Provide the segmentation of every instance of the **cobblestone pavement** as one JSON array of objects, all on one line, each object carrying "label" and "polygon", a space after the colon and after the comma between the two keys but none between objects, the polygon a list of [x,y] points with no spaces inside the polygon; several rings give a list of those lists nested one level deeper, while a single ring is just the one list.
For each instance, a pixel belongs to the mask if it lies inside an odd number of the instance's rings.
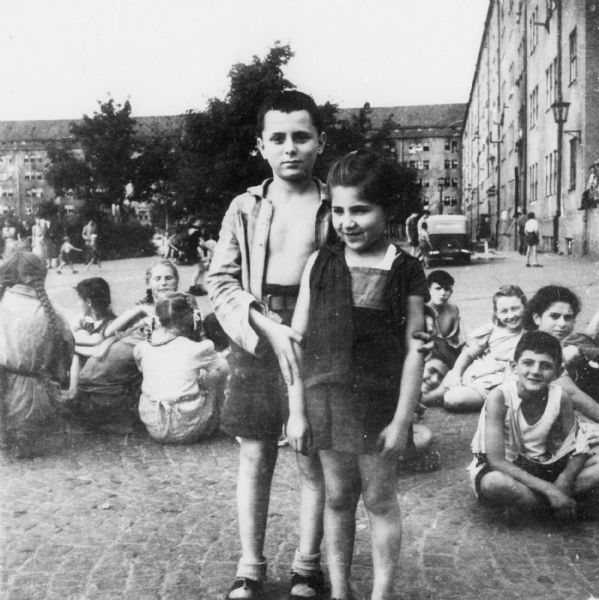
[{"label": "cobblestone pavement", "polygon": [[[191,446],[162,446],[149,440],[141,430],[128,435],[98,434],[68,424],[47,435],[43,457],[0,465],[1,568],[0,599],[58,599],[218,599],[230,584],[239,552],[234,498],[238,445],[225,435]],[[599,595],[599,509],[592,511],[588,518],[566,528],[541,519],[508,524],[498,511],[477,504],[469,488],[465,468],[469,460],[469,442],[475,427],[476,415],[451,415],[439,409],[428,409],[423,420],[435,433],[435,447],[442,455],[442,469],[434,473],[401,475],[398,488],[403,518],[404,535],[397,599],[416,600],[588,599]],[[455,297],[471,326],[481,325],[490,317],[490,296],[500,283],[519,283],[529,295],[543,283],[558,282],[570,285],[583,297],[584,309],[578,325],[583,326],[599,303],[599,275],[595,263],[541,255],[545,269],[525,269],[520,256],[508,254],[467,267],[449,267],[457,280]],[[283,600],[288,585],[290,560],[297,541],[296,519],[298,480],[293,452],[283,448],[275,474],[265,554],[269,560],[268,600]],[[117,311],[143,295],[143,272],[149,260],[107,262],[102,273],[114,287]],[[359,506],[353,577],[358,599],[365,598],[372,578],[367,517]],[[73,283],[87,274],[60,276],[52,273],[47,282],[54,300],[68,308]]]}]

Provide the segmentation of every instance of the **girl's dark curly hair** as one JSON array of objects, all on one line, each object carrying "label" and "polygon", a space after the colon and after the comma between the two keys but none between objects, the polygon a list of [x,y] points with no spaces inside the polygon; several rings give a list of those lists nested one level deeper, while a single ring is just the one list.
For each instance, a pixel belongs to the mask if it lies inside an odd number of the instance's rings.
[{"label": "girl's dark curly hair", "polygon": [[534,315],[541,315],[555,303],[562,302],[569,304],[576,317],[581,309],[581,304],[579,299],[576,294],[566,287],[555,285],[549,285],[541,288],[537,291],[527,304],[523,319],[523,325],[526,330],[531,331],[537,330],[538,326],[534,321]]}]

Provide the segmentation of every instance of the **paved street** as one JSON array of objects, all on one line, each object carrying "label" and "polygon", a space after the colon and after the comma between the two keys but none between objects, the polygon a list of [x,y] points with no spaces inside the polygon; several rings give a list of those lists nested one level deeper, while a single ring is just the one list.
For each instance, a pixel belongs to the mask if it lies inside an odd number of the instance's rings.
[{"label": "paved street", "polygon": [[[2,574],[0,592],[1,599],[172,599],[216,600],[231,583],[239,550],[234,496],[237,460],[236,442],[225,436],[191,446],[160,446],[140,431],[126,436],[93,433],[69,426],[48,437],[45,456],[0,467]],[[499,512],[478,505],[469,489],[465,469],[469,459],[469,443],[475,427],[476,415],[451,415],[439,409],[428,409],[423,420],[435,433],[435,447],[442,455],[442,469],[434,473],[402,475],[398,488],[403,517],[404,535],[397,597],[409,600],[589,599],[599,595],[599,508],[585,520],[568,527],[540,520],[508,525]],[[595,263],[541,254],[542,269],[525,269],[523,258],[511,252],[464,267],[448,267],[456,279],[455,301],[459,304],[470,328],[481,325],[491,317],[491,295],[501,283],[518,283],[529,296],[545,282],[570,285],[583,299],[583,311],[578,323],[581,329],[599,304],[599,272]],[[293,452],[283,448],[275,475],[266,548],[269,564],[268,600],[283,600],[288,585],[290,560],[297,543],[296,515],[298,483]],[[144,272],[151,259],[106,262],[101,273],[112,285],[117,313],[144,295]],[[368,522],[361,506],[358,516],[354,578],[358,600],[366,599],[371,576]],[[71,275],[49,273],[48,284],[53,300],[68,310],[74,302],[73,283],[94,273]],[[189,286],[190,269],[183,269],[182,288]]]}]

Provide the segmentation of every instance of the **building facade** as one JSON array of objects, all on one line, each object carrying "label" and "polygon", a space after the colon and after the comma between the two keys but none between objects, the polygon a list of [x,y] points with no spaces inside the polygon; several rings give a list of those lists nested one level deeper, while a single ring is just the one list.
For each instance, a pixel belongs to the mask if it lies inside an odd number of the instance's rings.
[{"label": "building facade", "polygon": [[[466,104],[441,104],[434,105],[399,106],[391,107],[368,107],[368,114],[373,130],[380,130],[390,119],[394,124],[390,132],[390,140],[393,144],[395,156],[401,164],[416,169],[421,190],[420,200],[423,208],[429,208],[432,214],[450,213],[455,214],[462,214],[462,131]],[[340,109],[338,118],[348,118],[359,113],[360,109]]]},{"label": "building facade", "polygon": [[[47,148],[50,143],[65,144],[72,152],[82,154],[82,149],[74,144],[70,128],[74,121],[62,120],[35,121],[0,121],[0,215],[13,215],[20,219],[35,214],[40,203],[47,201],[60,202],[68,213],[73,207],[71,198],[57,198],[52,187],[46,181],[45,172],[49,165],[49,161]],[[169,136],[180,135],[183,124],[183,116],[160,116],[156,117],[136,117],[138,135],[142,137],[158,133]],[[143,203],[140,209],[140,221],[147,222],[149,212]]]},{"label": "building facade", "polygon": [[593,0],[490,0],[465,118],[462,140],[463,151],[462,174],[464,185],[464,206],[476,237],[490,237],[502,249],[516,249],[515,217],[524,212],[534,212],[540,223],[540,249],[575,255],[588,254],[599,255],[599,213],[595,170],[599,172],[599,125],[596,118],[599,105],[599,1]]}]

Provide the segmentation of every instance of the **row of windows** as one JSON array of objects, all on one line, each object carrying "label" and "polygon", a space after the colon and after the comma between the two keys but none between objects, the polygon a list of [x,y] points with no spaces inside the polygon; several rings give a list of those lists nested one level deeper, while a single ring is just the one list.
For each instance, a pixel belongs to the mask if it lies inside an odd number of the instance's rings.
[{"label": "row of windows", "polygon": [[[401,163],[403,167],[404,166],[420,170],[430,170],[430,160],[424,160],[420,161],[416,160],[411,160],[409,161],[405,161]],[[444,169],[459,169],[459,163],[457,159],[452,160],[446,159],[444,162]]]},{"label": "row of windows", "polygon": [[440,178],[437,180],[431,180],[419,178],[415,182],[423,188],[429,188],[433,185],[442,185],[446,187],[458,187],[458,177],[453,177],[451,178]]},{"label": "row of windows", "polygon": [[[413,154],[421,152],[426,152],[430,151],[430,143],[420,143],[422,144],[411,143],[408,148],[408,153]],[[444,146],[445,151],[458,152],[459,148],[459,142],[456,140],[446,140]]]}]

